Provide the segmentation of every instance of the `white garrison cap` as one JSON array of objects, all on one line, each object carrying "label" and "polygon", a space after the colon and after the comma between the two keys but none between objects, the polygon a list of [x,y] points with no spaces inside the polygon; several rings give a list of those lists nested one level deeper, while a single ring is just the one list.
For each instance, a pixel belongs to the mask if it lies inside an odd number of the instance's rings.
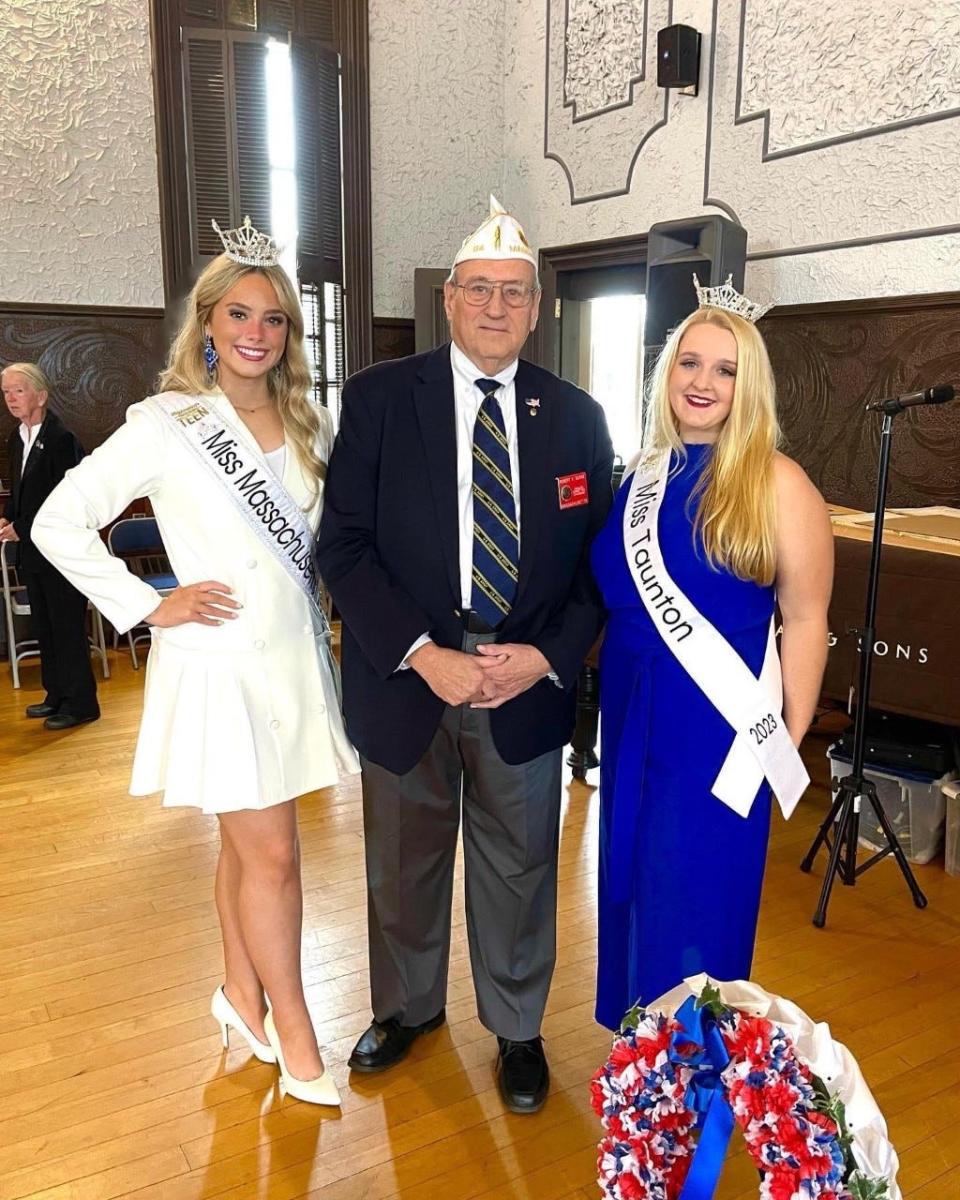
[{"label": "white garrison cap", "polygon": [[479,227],[465,239],[454,260],[453,266],[472,260],[497,260],[518,259],[527,261],[537,269],[537,260],[521,226],[517,220],[505,210],[496,197],[490,194],[490,215]]}]

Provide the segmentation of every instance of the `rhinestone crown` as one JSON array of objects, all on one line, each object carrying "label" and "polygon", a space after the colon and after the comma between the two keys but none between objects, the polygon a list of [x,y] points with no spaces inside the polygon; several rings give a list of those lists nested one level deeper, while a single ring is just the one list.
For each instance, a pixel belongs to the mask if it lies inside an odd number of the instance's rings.
[{"label": "rhinestone crown", "polygon": [[727,278],[724,284],[718,287],[702,287],[695,272],[693,278],[699,307],[713,307],[725,310],[741,317],[753,324],[775,305],[773,303],[763,304],[753,302],[736,290],[732,283],[732,272]]},{"label": "rhinestone crown", "polygon": [[273,238],[255,229],[248,214],[241,227],[223,232],[215,220],[210,221],[212,226],[219,236],[223,245],[225,254],[232,260],[243,265],[262,267],[279,265],[281,251]]}]

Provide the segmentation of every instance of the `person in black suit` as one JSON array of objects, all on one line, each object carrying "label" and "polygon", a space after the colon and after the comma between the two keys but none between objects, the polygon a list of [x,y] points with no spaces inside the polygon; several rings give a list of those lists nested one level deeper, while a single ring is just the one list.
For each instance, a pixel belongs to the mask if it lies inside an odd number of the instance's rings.
[{"label": "person in black suit", "polygon": [[0,540],[18,543],[20,576],[28,591],[32,627],[40,647],[42,684],[47,694],[43,702],[27,706],[27,717],[45,719],[45,727],[61,731],[100,717],[86,631],[87,600],[43,556],[31,540],[31,524],[44,501],[68,471],[80,461],[84,453],[79,441],[47,407],[50,386],[43,372],[32,363],[12,363],[0,372],[0,383],[7,408],[20,425],[9,435],[8,458],[11,469],[11,494],[0,522]]},{"label": "person in black suit", "polygon": [[584,391],[517,357],[538,316],[539,296],[535,258],[518,223],[493,200],[490,218],[464,242],[444,291],[453,342],[431,352],[372,367],[351,378],[344,387],[340,430],[330,461],[317,549],[320,569],[344,622],[342,656],[344,710],[348,731],[361,754],[373,1021],[354,1049],[349,1065],[357,1071],[379,1071],[402,1059],[415,1038],[445,1020],[453,874],[462,798],[467,930],[480,1019],[499,1039],[498,1078],[502,1098],[513,1112],[536,1112],[546,1098],[550,1078],[539,1032],[555,960],[556,884],[562,749],[574,726],[576,678],[602,623],[601,604],[590,574],[586,550],[611,506],[612,448],[601,408]]}]

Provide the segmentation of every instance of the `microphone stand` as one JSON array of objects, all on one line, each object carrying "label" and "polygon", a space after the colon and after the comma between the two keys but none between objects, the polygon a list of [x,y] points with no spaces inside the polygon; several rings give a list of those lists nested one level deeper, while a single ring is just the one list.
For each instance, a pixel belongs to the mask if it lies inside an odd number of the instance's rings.
[{"label": "microphone stand", "polygon": [[[889,855],[893,855],[911,892],[915,906],[923,910],[928,903],[915,878],[877,794],[875,783],[864,774],[866,727],[870,691],[885,503],[887,492],[893,417],[904,409],[898,405],[893,411],[886,408],[882,426],[872,545],[863,629],[849,631],[860,635],[860,664],[854,736],[853,760],[849,774],[833,783],[836,795],[829,812],[801,865],[801,870],[809,874],[819,848],[825,844],[830,854],[813,925],[823,929],[833,884],[838,875],[845,886],[854,886],[858,877]],[[860,865],[856,865],[861,805],[865,800],[873,807],[887,845]]]}]

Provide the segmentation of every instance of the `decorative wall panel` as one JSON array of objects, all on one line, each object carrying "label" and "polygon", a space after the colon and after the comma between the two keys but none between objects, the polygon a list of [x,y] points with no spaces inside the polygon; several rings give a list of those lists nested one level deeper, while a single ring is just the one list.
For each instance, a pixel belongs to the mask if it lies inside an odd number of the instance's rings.
[{"label": "decorative wall panel", "polygon": [[163,294],[148,8],[145,0],[60,0],[56,3],[0,0],[0,161],[4,166],[0,197],[0,301],[149,306],[162,306]]},{"label": "decorative wall panel", "polygon": [[[750,251],[779,257],[812,247],[863,244],[940,232],[960,231],[960,201],[944,177],[960,169],[960,14],[952,0],[933,0],[927,5],[900,5],[881,16],[873,0],[820,4],[814,21],[810,6],[797,0],[718,0],[716,40],[709,86],[710,129],[705,158],[705,202],[729,209],[750,232]],[[917,290],[914,281],[898,290]]]},{"label": "decorative wall panel", "polygon": [[[786,440],[785,451],[800,462],[829,501],[859,509],[873,509],[881,418],[864,410],[869,401],[960,379],[960,292],[940,297],[815,306],[794,310],[774,310],[761,323],[778,383],[780,416]],[[892,449],[889,500],[890,506],[960,505],[960,402],[942,406],[913,408],[896,418]]]},{"label": "decorative wall panel", "polygon": [[[876,0],[850,0],[841,7],[822,6],[812,22],[810,0],[743,0],[737,121],[764,118],[764,158],[789,155],[829,142],[866,136],[909,123],[922,123],[960,114],[960,7],[922,4],[888,10],[880,20]],[[896,72],[890,72],[891,59],[896,62]]]},{"label": "decorative wall panel", "polygon": [[656,30],[670,22],[672,5],[666,0],[547,0],[547,23],[544,155],[560,164],[569,182],[570,202],[574,204],[628,193],[633,169],[645,141],[667,122],[668,93],[656,86]]},{"label": "decorative wall panel", "polygon": [[648,2],[639,3],[635,0],[566,0],[567,10],[564,41],[564,101],[574,109],[573,120],[583,120],[615,106],[631,104],[634,85],[644,79]]},{"label": "decorative wall panel", "polygon": [[[155,379],[164,360],[171,334],[159,312],[54,310],[46,311],[15,310],[0,307],[0,367],[15,360],[38,363],[50,379],[53,391],[51,404],[89,452],[121,425],[127,407],[155,391]],[[7,480],[6,441],[14,423],[5,410],[0,415],[0,478]]]}]

